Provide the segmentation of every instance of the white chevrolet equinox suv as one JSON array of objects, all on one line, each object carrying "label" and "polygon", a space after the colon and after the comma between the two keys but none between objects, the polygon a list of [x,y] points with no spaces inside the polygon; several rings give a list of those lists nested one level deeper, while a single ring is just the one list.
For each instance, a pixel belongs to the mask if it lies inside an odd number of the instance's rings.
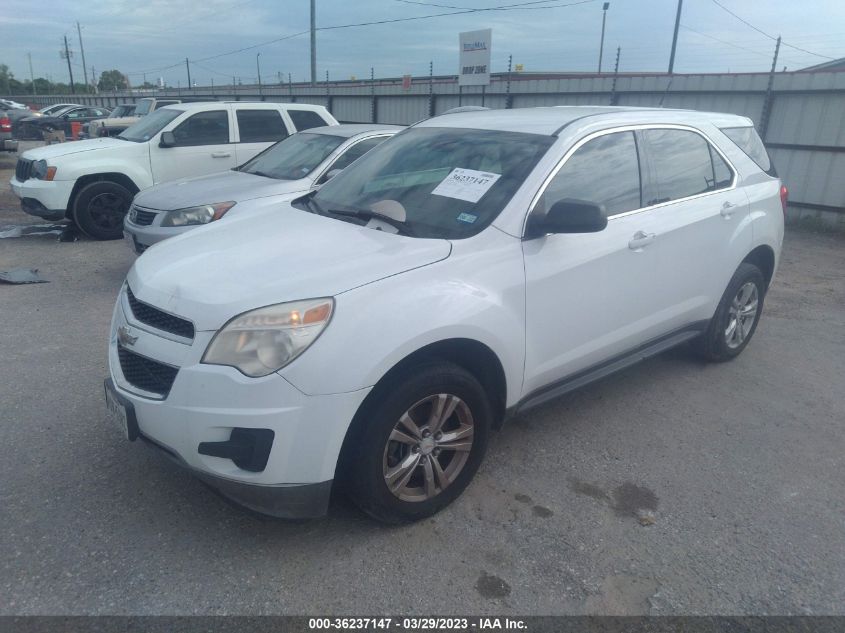
[{"label": "white chevrolet equinox suv", "polygon": [[749,119],[740,116],[677,110],[598,107],[553,107],[448,114],[420,122],[383,143],[313,193],[167,240],[142,254],[129,272],[114,309],[109,348],[110,375],[105,384],[107,409],[129,440],[141,439],[160,449],[229,498],[253,510],[280,517],[314,517],[325,513],[333,487],[345,490],[366,513],[386,522],[409,522],[433,514],[461,495],[480,465],[491,432],[511,416],[685,341],[708,360],[725,362],[740,354],[753,335],[781,252],[786,194]]}]

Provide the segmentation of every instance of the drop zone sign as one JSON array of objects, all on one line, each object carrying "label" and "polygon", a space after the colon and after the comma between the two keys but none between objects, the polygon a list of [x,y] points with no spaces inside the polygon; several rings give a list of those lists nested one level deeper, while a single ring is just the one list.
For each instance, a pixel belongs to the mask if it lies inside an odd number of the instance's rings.
[{"label": "drop zone sign", "polygon": [[459,38],[460,54],[459,85],[490,85],[490,70],[492,35],[492,29],[484,29],[476,31],[460,33]]}]

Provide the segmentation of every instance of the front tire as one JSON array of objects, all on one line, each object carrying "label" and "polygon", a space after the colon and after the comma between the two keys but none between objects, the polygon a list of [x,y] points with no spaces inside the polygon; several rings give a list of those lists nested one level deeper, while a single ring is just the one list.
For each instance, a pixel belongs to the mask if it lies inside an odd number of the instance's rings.
[{"label": "front tire", "polygon": [[75,223],[85,234],[94,239],[101,240],[121,239],[123,232],[123,221],[133,199],[133,194],[127,189],[121,185],[110,181],[99,181],[84,186],[78,193],[74,202],[72,215]]},{"label": "front tire", "polygon": [[415,521],[435,514],[459,496],[471,481],[484,456],[492,417],[492,410],[485,390],[474,376],[459,366],[446,362],[431,362],[404,373],[381,392],[383,398],[363,412],[361,424],[350,448],[349,471],[352,500],[365,512],[380,521],[396,524]]},{"label": "front tire", "polygon": [[762,313],[766,284],[762,273],[758,267],[744,261],[738,268],[731,279],[710,322],[707,329],[695,343],[696,351],[705,359],[714,362],[722,362],[731,360],[740,354],[749,343],[755,331]]}]

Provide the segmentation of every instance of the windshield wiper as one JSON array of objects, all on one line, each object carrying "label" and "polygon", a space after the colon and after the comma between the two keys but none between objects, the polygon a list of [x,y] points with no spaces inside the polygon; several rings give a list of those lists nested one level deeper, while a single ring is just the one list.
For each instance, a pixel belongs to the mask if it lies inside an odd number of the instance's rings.
[{"label": "windshield wiper", "polygon": [[[411,228],[406,222],[384,214],[368,209],[352,209],[348,210],[336,209],[329,209],[325,211],[330,214],[365,219],[378,219],[396,228],[399,233],[409,236],[413,236],[414,234]],[[315,204],[312,199],[312,203]]]}]

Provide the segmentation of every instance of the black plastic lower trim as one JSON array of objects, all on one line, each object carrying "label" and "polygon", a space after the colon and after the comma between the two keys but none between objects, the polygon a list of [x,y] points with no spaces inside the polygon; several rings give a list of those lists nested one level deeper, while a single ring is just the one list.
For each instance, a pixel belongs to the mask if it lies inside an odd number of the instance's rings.
[{"label": "black plastic lower trim", "polygon": [[518,403],[507,410],[506,418],[547,402],[595,381],[622,370],[645,359],[672,348],[696,337],[707,328],[709,321],[700,321],[655,339],[624,353],[538,389],[521,399]]},{"label": "black plastic lower trim", "polygon": [[24,212],[49,220],[57,220],[65,218],[66,211],[64,209],[60,210],[51,210],[46,208],[41,202],[33,198],[25,197],[21,199],[21,207]]},{"label": "black plastic lower trim", "polygon": [[333,480],[311,484],[267,485],[248,484],[214,476],[191,467],[176,452],[142,433],[138,436],[147,444],[161,452],[179,466],[189,471],[204,483],[228,500],[239,506],[260,514],[283,519],[306,519],[324,517],[328,510]]}]

